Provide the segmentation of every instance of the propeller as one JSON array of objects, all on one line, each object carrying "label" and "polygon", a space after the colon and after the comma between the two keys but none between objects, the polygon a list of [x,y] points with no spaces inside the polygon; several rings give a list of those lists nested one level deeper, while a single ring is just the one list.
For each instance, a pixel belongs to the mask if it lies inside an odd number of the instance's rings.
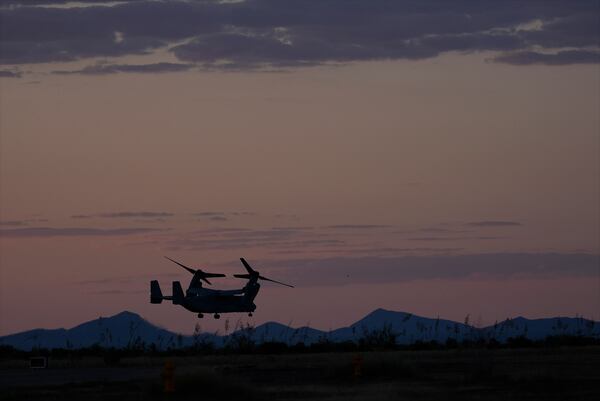
[{"label": "propeller", "polygon": [[248,274],[234,274],[233,276],[237,278],[252,279],[260,279],[266,281],[274,282],[275,283],[293,288],[294,288],[294,286],[281,282],[262,276],[261,276],[259,272],[252,269],[252,267],[248,264],[244,258],[240,258],[240,260],[248,272]]},{"label": "propeller", "polygon": [[199,269],[193,269],[178,262],[170,258],[165,256],[165,258],[174,263],[180,266],[192,274],[199,279],[204,281],[208,284],[211,285],[210,281],[206,278],[222,277],[226,277],[225,274],[204,272],[203,270]]}]

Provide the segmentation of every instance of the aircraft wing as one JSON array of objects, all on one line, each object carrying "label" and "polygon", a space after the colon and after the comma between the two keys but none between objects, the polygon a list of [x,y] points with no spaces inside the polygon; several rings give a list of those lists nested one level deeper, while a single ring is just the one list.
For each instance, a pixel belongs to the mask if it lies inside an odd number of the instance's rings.
[{"label": "aircraft wing", "polygon": [[244,294],[244,289],[228,290],[218,290],[206,288],[195,288],[188,290],[188,292],[200,296],[227,296]]},{"label": "aircraft wing", "polygon": [[242,294],[244,293],[244,289],[238,289],[234,290],[213,290],[215,291],[215,295],[237,295]]}]

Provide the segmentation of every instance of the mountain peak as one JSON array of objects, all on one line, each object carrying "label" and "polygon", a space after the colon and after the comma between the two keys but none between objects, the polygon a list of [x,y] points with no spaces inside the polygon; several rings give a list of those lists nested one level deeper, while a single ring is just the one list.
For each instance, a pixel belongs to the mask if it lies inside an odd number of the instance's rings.
[{"label": "mountain peak", "polygon": [[138,314],[130,311],[129,311],[126,310],[109,317],[106,317],[110,319],[113,318],[126,318],[140,320],[144,319]]},{"label": "mountain peak", "polygon": [[411,316],[413,315],[408,313],[388,310],[382,308],[378,308],[373,311],[358,321],[351,325],[351,327],[372,326],[372,325],[379,326],[383,325],[385,323],[389,323],[401,320],[406,319],[407,316]]},{"label": "mountain peak", "polygon": [[394,311],[381,308],[378,308],[376,309],[369,314],[371,315],[390,314],[403,313],[405,312]]},{"label": "mountain peak", "polygon": [[381,308],[378,308],[373,311],[365,316],[363,319],[370,318],[386,318],[390,319],[395,318],[401,318],[412,314],[400,311],[394,311]]}]

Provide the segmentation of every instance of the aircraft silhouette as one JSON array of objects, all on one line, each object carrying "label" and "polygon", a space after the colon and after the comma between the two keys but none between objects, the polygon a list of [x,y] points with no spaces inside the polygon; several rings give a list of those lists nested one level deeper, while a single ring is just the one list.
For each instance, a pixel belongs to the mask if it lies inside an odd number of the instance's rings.
[{"label": "aircraft silhouette", "polygon": [[249,265],[244,258],[239,258],[247,271],[247,274],[234,274],[232,277],[248,279],[247,283],[242,289],[227,290],[216,290],[203,287],[202,282],[212,285],[208,278],[227,277],[223,274],[205,272],[200,269],[193,269],[165,256],[165,258],[178,265],[193,274],[188,288],[184,294],[180,281],[172,281],[172,296],[163,296],[158,280],[152,280],[150,284],[150,303],[159,305],[164,300],[172,300],[173,305],[180,305],[190,311],[197,313],[199,318],[203,317],[205,313],[214,313],[214,319],[220,319],[220,313],[245,312],[251,317],[257,306],[253,302],[260,289],[259,280],[268,281],[294,288],[293,286],[262,276]]}]

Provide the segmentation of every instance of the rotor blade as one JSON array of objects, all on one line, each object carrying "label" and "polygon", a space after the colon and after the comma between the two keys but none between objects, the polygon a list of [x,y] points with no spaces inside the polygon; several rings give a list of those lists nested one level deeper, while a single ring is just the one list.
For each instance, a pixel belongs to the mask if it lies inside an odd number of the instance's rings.
[{"label": "rotor blade", "polygon": [[251,275],[249,274],[234,274],[233,277],[239,278],[250,279],[251,277]]},{"label": "rotor blade", "polygon": [[251,268],[251,267],[246,261],[244,258],[240,258],[240,260],[248,272],[248,273],[252,274],[256,272]]},{"label": "rotor blade", "polygon": [[203,275],[203,277],[212,277],[210,278],[219,277],[226,277],[226,275],[225,274],[215,273],[207,273],[202,271]]},{"label": "rotor blade", "polygon": [[259,279],[267,281],[270,281],[276,283],[293,288],[294,288],[294,286],[281,282],[274,280],[261,276],[259,276]]},{"label": "rotor blade", "polygon": [[164,256],[165,258],[178,265],[190,272],[191,274],[195,274],[196,272],[196,270],[190,268],[168,257]]},{"label": "rotor blade", "polygon": [[208,279],[204,277],[200,277],[200,279],[207,283],[207,284],[212,285],[212,284]]}]

